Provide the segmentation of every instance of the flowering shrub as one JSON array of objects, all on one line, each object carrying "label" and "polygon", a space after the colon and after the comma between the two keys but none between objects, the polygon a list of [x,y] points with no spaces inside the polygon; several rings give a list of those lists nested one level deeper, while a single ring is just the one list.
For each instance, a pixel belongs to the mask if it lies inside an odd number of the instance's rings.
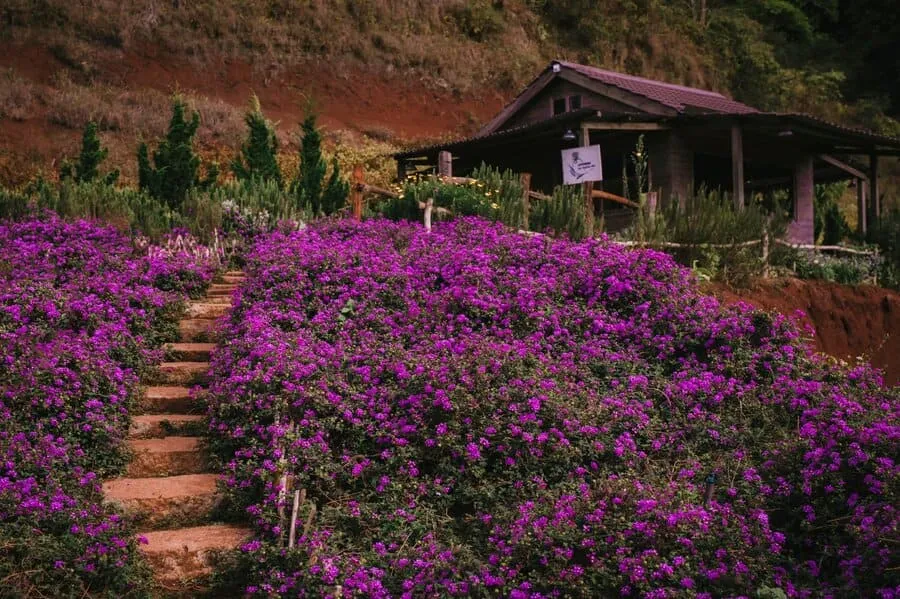
[{"label": "flowering shrub", "polygon": [[209,280],[213,273],[208,263],[172,253],[135,251],[130,240],[111,228],[85,221],[69,223],[47,213],[39,220],[0,224],[0,524],[0,579],[13,596],[81,597],[98,593],[114,597],[143,593],[142,568],[135,554],[135,542],[120,517],[101,504],[100,479],[119,472],[126,462],[125,440],[129,424],[129,411],[136,397],[139,375],[160,359],[159,342],[172,335],[183,298],[156,287],[161,280],[170,281],[176,289],[185,290]]},{"label": "flowering shrub", "polygon": [[[900,397],[868,366],[842,370],[814,354],[788,319],[742,306],[727,308],[698,292],[689,273],[659,251],[627,251],[600,239],[581,243],[518,235],[476,218],[437,224],[429,235],[417,226],[384,221],[319,223],[299,232],[274,234],[258,242],[248,259],[249,279],[231,316],[226,344],[214,357],[210,410],[214,448],[223,459],[233,497],[250,514],[259,535],[243,549],[247,593],[257,596],[321,596],[331,592],[370,597],[750,597],[897,596]],[[293,491],[300,491],[296,546],[286,549]]]}]

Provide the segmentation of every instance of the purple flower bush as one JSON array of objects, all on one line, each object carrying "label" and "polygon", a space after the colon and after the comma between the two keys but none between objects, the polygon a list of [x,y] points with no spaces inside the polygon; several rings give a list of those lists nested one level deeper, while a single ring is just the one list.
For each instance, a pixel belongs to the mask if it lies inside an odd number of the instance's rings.
[{"label": "purple flower bush", "polygon": [[139,595],[141,566],[135,555],[135,543],[121,518],[101,503],[100,479],[119,472],[127,460],[125,441],[129,424],[129,412],[137,397],[139,375],[161,359],[160,342],[173,334],[184,297],[157,288],[160,279],[172,281],[182,272],[191,284],[210,280],[213,273],[209,265],[173,256],[151,256],[135,250],[130,239],[108,227],[85,221],[68,223],[48,214],[38,219],[0,225],[0,549],[0,577],[13,596],[83,597],[87,594]]},{"label": "purple flower bush", "polygon": [[[900,597],[898,486],[900,443],[900,395],[867,366],[844,367],[818,356],[788,319],[742,306],[727,308],[700,293],[688,273],[662,252],[625,250],[600,240],[580,243],[519,235],[477,219],[457,219],[426,232],[419,226],[382,221],[318,223],[302,231],[263,238],[248,256],[249,280],[242,289],[221,349],[214,356],[210,411],[213,446],[224,463],[231,495],[252,519],[258,537],[244,547],[245,592],[255,596],[475,597],[798,597]],[[286,548],[293,491],[302,490],[294,548]]]}]

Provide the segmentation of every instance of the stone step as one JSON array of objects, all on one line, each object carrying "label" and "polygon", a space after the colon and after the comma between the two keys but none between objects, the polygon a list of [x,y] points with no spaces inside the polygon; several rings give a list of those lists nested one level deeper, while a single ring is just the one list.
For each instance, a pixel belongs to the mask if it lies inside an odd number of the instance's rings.
[{"label": "stone step", "polygon": [[226,284],[241,284],[246,280],[246,276],[242,273],[240,274],[226,274],[221,276],[221,283]]},{"label": "stone step", "polygon": [[190,385],[203,384],[208,380],[209,362],[203,361],[181,361],[177,362],[164,362],[160,364],[156,372],[153,376],[153,382],[163,385]]},{"label": "stone step", "polygon": [[148,542],[141,546],[141,550],[152,568],[156,581],[164,584],[168,587],[185,583],[209,575],[215,562],[216,553],[235,550],[252,537],[250,529],[232,525],[215,524],[211,525],[169,530],[153,531],[142,533]]},{"label": "stone step", "polygon": [[246,275],[243,271],[239,270],[229,270],[231,271],[227,271],[223,274],[226,276],[246,276]]},{"label": "stone step", "polygon": [[201,299],[200,302],[210,304],[222,304],[226,305],[230,307],[232,304],[231,292],[226,294],[214,295],[208,295]]},{"label": "stone step", "polygon": [[180,436],[188,436],[199,433],[204,424],[204,416],[199,414],[146,414],[133,417],[128,437],[135,439],[158,438],[175,435]]},{"label": "stone step", "polygon": [[207,292],[207,296],[214,295],[230,295],[237,289],[238,285],[234,283],[213,283],[208,287]]},{"label": "stone step", "polygon": [[203,392],[192,391],[188,386],[149,386],[144,389],[144,396],[141,402],[142,412],[149,414],[195,414],[204,413],[206,409],[205,403],[202,398]]},{"label": "stone step", "polygon": [[188,318],[179,321],[179,342],[206,342],[216,340],[218,326],[217,319]]},{"label": "stone step", "polygon": [[168,343],[164,345],[165,355],[175,361],[209,361],[211,352],[215,349],[216,344],[212,343]]},{"label": "stone step", "polygon": [[133,478],[158,477],[191,474],[201,474],[206,472],[208,460],[200,437],[169,436],[164,438],[142,439],[134,439],[129,441],[129,446],[133,452],[133,457],[126,471],[126,475]]},{"label": "stone step", "polygon": [[228,312],[230,308],[229,304],[200,301],[188,303],[186,312],[187,318],[219,318],[225,316]]},{"label": "stone step", "polygon": [[113,504],[128,517],[131,522],[143,528],[158,528],[162,526],[180,526],[197,524],[208,521],[216,507],[221,503],[222,497],[217,491],[218,476],[213,474],[191,474],[157,478],[122,478],[106,481],[103,485],[103,491],[106,501]]}]

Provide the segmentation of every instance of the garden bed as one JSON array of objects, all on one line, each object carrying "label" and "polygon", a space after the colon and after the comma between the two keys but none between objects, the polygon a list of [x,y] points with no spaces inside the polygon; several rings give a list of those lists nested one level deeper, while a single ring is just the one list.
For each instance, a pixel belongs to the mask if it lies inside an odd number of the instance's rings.
[{"label": "garden bed", "polygon": [[[478,219],[458,219],[432,229],[383,221],[319,223],[289,235],[275,234],[259,242],[247,261],[249,277],[214,360],[210,402],[214,448],[228,471],[232,497],[254,520],[258,538],[247,545],[236,579],[251,596],[319,596],[336,592],[374,597],[452,596],[579,597],[874,596],[890,596],[897,584],[896,512],[899,397],[868,367],[837,368],[819,356],[787,318],[738,306],[727,308],[698,290],[690,274],[660,252],[627,250],[598,241],[578,243],[518,235]],[[297,497],[296,526],[291,529],[292,498]]]}]

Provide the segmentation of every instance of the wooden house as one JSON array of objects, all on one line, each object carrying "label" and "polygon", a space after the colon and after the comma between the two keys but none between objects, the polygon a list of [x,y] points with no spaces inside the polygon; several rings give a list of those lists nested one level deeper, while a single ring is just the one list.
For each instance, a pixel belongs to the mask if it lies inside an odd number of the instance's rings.
[{"label": "wooden house", "polygon": [[[648,166],[648,179],[660,202],[674,202],[692,196],[701,186],[730,192],[737,206],[744,206],[749,193],[774,189],[788,189],[793,195],[793,212],[788,238],[798,243],[813,243],[814,183],[855,179],[861,230],[881,213],[878,180],[878,156],[900,155],[900,140],[823,121],[805,114],[764,112],[715,92],[646,79],[564,61],[553,61],[506,107],[471,138],[396,153],[400,178],[411,172],[438,168],[440,156],[444,158],[443,170],[463,176],[483,162],[496,167],[531,173],[532,187],[548,191],[563,182],[561,150],[578,145],[601,145],[604,181],[593,184],[613,195],[622,194],[633,174],[632,159],[639,136],[643,136]],[[615,229],[627,222],[634,211],[618,201],[596,200],[594,210],[603,215],[608,228]],[[862,157],[864,166],[852,162]]]}]

